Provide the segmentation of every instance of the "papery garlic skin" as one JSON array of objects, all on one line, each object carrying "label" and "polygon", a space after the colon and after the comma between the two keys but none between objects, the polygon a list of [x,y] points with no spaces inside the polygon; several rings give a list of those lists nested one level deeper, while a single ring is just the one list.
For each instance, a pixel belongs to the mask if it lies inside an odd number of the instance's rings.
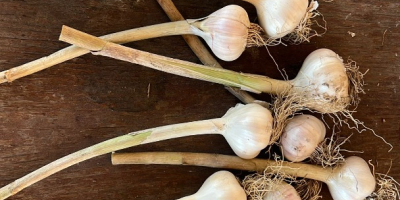
[{"label": "papery garlic skin", "polygon": [[188,20],[194,34],[199,36],[203,38],[216,56],[222,60],[227,61],[231,61],[235,60],[242,54],[245,49],[247,44],[248,30],[250,26],[250,22],[246,11],[242,7],[235,5],[228,5],[213,13],[207,17],[202,19],[192,20]]},{"label": "papery garlic skin", "polygon": [[253,4],[256,8],[260,24],[270,38],[281,38],[290,33],[299,25],[301,21],[304,17],[307,11],[308,5],[308,0],[244,0]]},{"label": "papery garlic skin", "polygon": [[291,81],[293,86],[293,93],[303,95],[304,101],[313,106],[314,109],[323,113],[329,113],[343,111],[350,103],[349,88],[349,81],[343,61],[336,53],[331,50],[322,48],[314,51],[306,58],[297,76]]},{"label": "papery garlic skin", "polygon": [[301,200],[301,197],[293,186],[285,182],[281,182],[281,183],[273,185],[271,185],[268,189],[269,192],[263,197],[263,200]]},{"label": "papery garlic skin", "polygon": [[298,115],[290,119],[289,119],[281,137],[282,154],[287,160],[295,162],[299,162],[304,160],[310,156],[314,152],[316,147],[325,139],[326,129],[322,121],[315,117],[311,115]]},{"label": "papery garlic skin", "polygon": [[365,160],[359,157],[354,156],[346,158],[346,159],[344,164],[338,168],[337,167],[338,172],[332,174],[335,176],[330,177],[326,182],[327,185],[334,200],[363,200],[372,193],[375,189],[376,182],[374,177],[371,172],[369,167]]},{"label": "papery garlic skin", "polygon": [[236,178],[231,172],[225,171],[219,171],[208,177],[199,190],[195,194],[179,199],[180,200],[246,200],[247,198],[244,189],[240,185]]},{"label": "papery garlic skin", "polygon": [[235,153],[240,157],[246,159],[250,159],[255,157],[259,154],[261,150],[267,147],[270,141],[272,131],[272,127],[273,119],[271,112],[266,108],[258,104],[239,104],[234,107],[228,110],[226,114],[222,118],[226,120],[222,134],[225,138]]}]

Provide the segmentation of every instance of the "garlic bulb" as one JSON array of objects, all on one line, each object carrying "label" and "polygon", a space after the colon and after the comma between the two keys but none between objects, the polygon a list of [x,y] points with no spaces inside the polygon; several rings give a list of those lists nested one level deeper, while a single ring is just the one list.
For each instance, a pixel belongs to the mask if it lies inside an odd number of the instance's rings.
[{"label": "garlic bulb", "polygon": [[365,160],[359,157],[354,156],[346,158],[346,159],[344,164],[338,168],[336,168],[336,172],[332,174],[326,182],[328,186],[330,192],[334,200],[363,200],[373,192],[375,188],[375,179],[370,170],[368,165]]},{"label": "garlic bulb", "polygon": [[328,49],[318,49],[308,55],[295,79],[291,80],[293,87],[292,93],[296,93],[302,95],[309,105],[311,105],[314,109],[324,113],[338,112],[344,110],[350,102],[349,89],[349,81],[343,61],[336,53]]},{"label": "garlic bulb", "polygon": [[308,4],[308,0],[244,0],[254,5],[256,8],[260,24],[270,38],[281,38],[290,33],[298,26],[305,15],[307,11]]},{"label": "garlic bulb", "polygon": [[224,129],[222,133],[221,133],[225,138],[235,153],[242,158],[248,159],[256,157],[262,149],[264,149],[269,143],[272,130],[272,122],[273,118],[270,111],[258,104],[238,104],[238,105],[228,110],[226,114],[222,118],[228,120],[224,125]]},{"label": "garlic bulb", "polygon": [[282,181],[281,183],[270,185],[268,189],[269,192],[263,197],[263,200],[301,200],[301,197],[293,186],[287,183]]},{"label": "garlic bulb", "polygon": [[290,119],[289,119],[282,135],[281,138],[282,153],[286,159],[294,162],[298,162],[302,161],[310,156],[318,145],[320,143],[323,141],[326,133],[325,127],[322,121],[315,117],[311,115],[298,115]]},{"label": "garlic bulb", "polygon": [[192,30],[194,34],[203,38],[216,56],[221,59],[225,61],[231,61],[236,59],[242,54],[246,47],[248,34],[248,29],[250,26],[250,22],[246,11],[242,7],[235,5],[228,5],[216,11],[207,17],[201,19],[191,20],[187,20],[191,26]]},{"label": "garlic bulb", "polygon": [[195,194],[185,197],[178,199],[181,200],[247,200],[245,192],[233,174],[227,171],[220,171],[215,173],[208,178],[206,180],[201,187]]}]

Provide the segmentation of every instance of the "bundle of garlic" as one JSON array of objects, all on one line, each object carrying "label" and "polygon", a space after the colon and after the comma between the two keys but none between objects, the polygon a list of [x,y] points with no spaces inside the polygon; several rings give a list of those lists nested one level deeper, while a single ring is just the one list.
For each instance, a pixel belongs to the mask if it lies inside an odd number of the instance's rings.
[{"label": "bundle of garlic", "polygon": [[[264,77],[233,72],[228,70],[215,69],[196,64],[178,60],[160,56],[132,49],[108,42],[103,40],[64,26],[60,39],[70,43],[92,51],[96,55],[101,55],[135,63],[172,73],[184,76],[223,84],[229,86],[239,87],[246,90],[255,92],[266,91],[275,94],[286,94],[298,96],[302,98],[302,102],[306,102],[306,105],[322,113],[331,113],[344,111],[346,107],[350,104],[352,98],[349,93],[349,86],[351,82],[346,72],[346,68],[341,58],[331,50],[325,49],[316,50],[307,57],[298,75],[294,80],[288,81],[282,81],[274,80]],[[351,196],[353,194],[345,194]]]},{"label": "bundle of garlic", "polygon": [[269,110],[257,104],[252,104],[242,105],[240,104],[235,107],[229,109],[223,117],[212,119],[165,126],[134,132],[108,140],[81,150],[61,158],[46,165],[3,187],[0,190],[0,199],[3,200],[17,193],[23,189],[47,177],[68,167],[94,157],[130,147],[176,138],[188,136],[210,134],[219,134],[223,135],[233,150],[240,157],[247,159],[256,157],[269,143],[272,126],[272,117]]},{"label": "bundle of garlic", "polygon": [[[202,37],[217,57],[226,61],[236,60],[248,46],[251,24],[244,9],[238,6],[229,5],[204,18],[157,25],[130,30],[97,38],[64,26],[60,39],[75,45],[44,58],[5,72],[0,73],[4,80],[11,81],[75,57],[91,52],[96,55],[102,55],[143,65],[179,75],[222,84],[257,93],[264,92],[281,95],[296,96],[301,104],[322,113],[332,113],[344,111],[354,98],[350,92],[352,81],[342,60],[336,53],[328,49],[320,49],[313,52],[306,58],[296,78],[288,81],[276,80],[256,75],[239,73],[227,70],[215,69],[187,62],[160,56],[128,48],[115,44],[161,36],[184,34],[192,34]],[[57,160],[31,173],[0,189],[0,199],[5,199],[36,182],[72,165],[103,154],[133,146],[174,138],[202,134],[219,134],[223,135],[235,153],[241,158],[248,159],[256,157],[262,149],[271,143],[272,117],[270,111],[255,104],[239,105],[231,109],[221,118],[162,127],[136,132],[100,143]],[[261,160],[244,160],[229,156],[182,153],[145,154],[113,154],[113,164],[189,164],[245,170],[254,170],[259,171],[268,165],[290,175],[309,178],[325,182],[335,200],[353,199],[360,200],[371,194],[375,186],[375,182],[365,161],[357,157],[348,157],[338,168],[323,168],[316,166],[302,164]],[[245,0],[256,6],[260,22],[270,39],[277,40],[296,31],[300,24],[307,23],[311,13],[319,6],[314,0],[308,5],[306,0]],[[298,115],[287,121],[281,139],[282,155],[288,160],[298,162],[308,158],[325,136],[325,126],[321,121],[310,115]],[[197,193],[180,199],[246,199],[245,193],[231,172],[221,171],[210,176]],[[300,199],[299,195],[291,185],[283,182],[266,188],[267,192],[261,199]],[[180,157],[180,159],[171,161],[167,159]]]}]

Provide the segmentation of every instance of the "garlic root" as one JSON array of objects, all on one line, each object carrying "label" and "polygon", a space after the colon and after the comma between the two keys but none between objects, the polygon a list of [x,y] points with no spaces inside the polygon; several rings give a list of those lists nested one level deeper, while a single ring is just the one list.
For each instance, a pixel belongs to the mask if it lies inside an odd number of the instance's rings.
[{"label": "garlic root", "polygon": [[288,177],[278,171],[276,172],[266,172],[262,174],[256,173],[247,176],[243,179],[242,184],[248,196],[248,200],[261,200],[259,199],[266,200],[302,200],[299,194],[293,186],[285,182],[287,180],[291,183],[296,182],[293,177]]}]

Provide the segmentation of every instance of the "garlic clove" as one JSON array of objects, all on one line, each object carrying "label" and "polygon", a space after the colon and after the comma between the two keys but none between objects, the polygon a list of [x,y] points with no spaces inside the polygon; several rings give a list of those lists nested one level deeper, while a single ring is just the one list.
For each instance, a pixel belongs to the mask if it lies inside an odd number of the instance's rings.
[{"label": "garlic clove", "polygon": [[326,182],[327,185],[334,200],[363,200],[373,192],[376,184],[375,179],[371,172],[369,167],[366,161],[359,157],[354,156],[346,158],[346,159],[344,164],[335,170],[340,170],[334,174],[334,176],[330,177]]},{"label": "garlic clove", "polygon": [[314,152],[316,147],[325,139],[326,129],[322,121],[315,117],[311,115],[298,115],[290,119],[289,119],[281,137],[282,153],[286,159],[295,162],[299,162],[304,160],[310,156]]},{"label": "garlic clove", "polygon": [[255,157],[259,154],[261,150],[268,146],[272,130],[272,122],[273,118],[271,112],[267,109],[258,104],[240,104],[230,109],[222,118],[227,120],[222,134],[225,138],[235,153],[242,158],[246,159],[250,159]]},{"label": "garlic clove", "polygon": [[308,0],[244,0],[253,4],[256,8],[260,24],[270,38],[281,38],[290,33],[299,25],[301,21],[304,17],[307,11],[308,5]]},{"label": "garlic clove", "polygon": [[293,93],[297,93],[302,95],[307,103],[312,104],[314,109],[323,113],[338,112],[345,109],[350,103],[349,88],[349,82],[345,66],[342,59],[334,52],[328,49],[319,49],[309,54],[309,55],[305,60],[296,78],[292,80],[293,89]]},{"label": "garlic clove", "polygon": [[201,19],[193,20],[187,20],[191,25],[193,33],[203,38],[216,56],[222,60],[227,61],[232,61],[238,58],[242,54],[246,47],[247,43],[248,29],[250,26],[250,22],[246,11],[242,7],[235,5],[228,5],[213,13],[207,17]]},{"label": "garlic clove", "polygon": [[285,182],[281,182],[281,183],[269,186],[268,191],[264,197],[263,196],[263,200],[301,200],[301,197],[293,186]]},{"label": "garlic clove", "polygon": [[218,200],[246,200],[246,196],[245,192],[234,175],[230,172],[226,171],[220,171],[213,174],[208,178],[206,180],[201,187],[195,194],[179,199],[180,200],[209,200],[213,199]]}]

